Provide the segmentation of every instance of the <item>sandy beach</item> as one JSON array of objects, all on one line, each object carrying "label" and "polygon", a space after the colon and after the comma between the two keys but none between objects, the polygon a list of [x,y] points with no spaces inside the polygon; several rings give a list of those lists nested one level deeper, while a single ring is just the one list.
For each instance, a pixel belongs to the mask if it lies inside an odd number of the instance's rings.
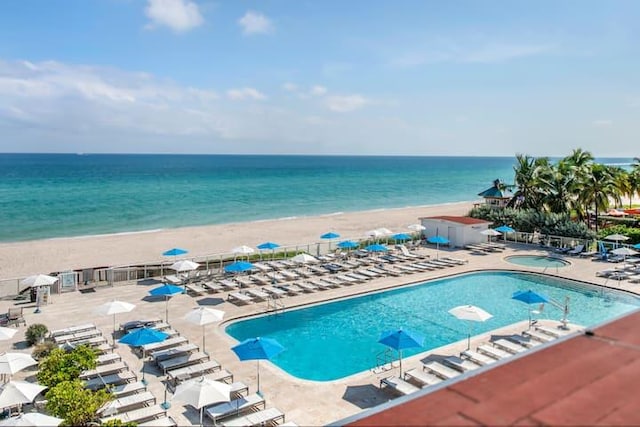
[{"label": "sandy beach", "polygon": [[407,225],[418,222],[419,217],[439,215],[465,215],[472,206],[472,202],[367,211],[285,219],[170,229],[137,233],[53,239],[0,244],[0,280],[20,278],[33,274],[57,272],[73,269],[126,265],[162,260],[161,252],[176,246],[189,250],[188,258],[228,252],[240,245],[254,247],[263,242],[272,241],[285,246],[318,242],[320,234],[335,230],[343,238],[362,238],[367,230],[384,227],[396,232],[407,232]]}]

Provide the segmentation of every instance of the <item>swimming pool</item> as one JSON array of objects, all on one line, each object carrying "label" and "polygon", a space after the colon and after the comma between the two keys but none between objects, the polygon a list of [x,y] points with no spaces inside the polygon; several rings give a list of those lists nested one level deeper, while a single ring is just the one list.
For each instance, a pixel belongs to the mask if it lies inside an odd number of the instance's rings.
[{"label": "swimming pool", "polygon": [[[426,336],[424,347],[404,350],[403,357],[409,356],[467,338],[468,324],[446,313],[453,307],[465,304],[477,305],[495,316],[484,323],[474,323],[473,335],[528,319],[528,306],[510,298],[515,291],[529,289],[562,302],[567,295],[571,298],[569,320],[573,323],[591,326],[638,308],[640,300],[629,296],[611,293],[607,298],[600,297],[596,289],[579,283],[530,273],[500,272],[483,272],[462,275],[394,289],[288,311],[277,315],[269,315],[230,323],[225,331],[239,341],[256,336],[266,336],[276,339],[287,349],[271,361],[291,375],[303,379],[319,381],[331,381],[376,367],[376,355],[387,348],[377,342],[382,331],[402,327],[414,330]],[[562,317],[561,311],[548,304],[540,317],[558,320]]]},{"label": "swimming pool", "polygon": [[507,262],[518,265],[531,267],[552,268],[557,268],[564,267],[570,264],[569,262],[558,258],[548,256],[540,255],[512,255],[504,258]]}]

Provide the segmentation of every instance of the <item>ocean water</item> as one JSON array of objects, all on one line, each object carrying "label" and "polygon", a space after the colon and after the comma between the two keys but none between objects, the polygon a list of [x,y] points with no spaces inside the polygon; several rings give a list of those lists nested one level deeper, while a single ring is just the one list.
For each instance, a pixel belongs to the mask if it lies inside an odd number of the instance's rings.
[{"label": "ocean water", "polygon": [[[495,178],[512,183],[515,157],[376,157],[334,156],[151,155],[0,154],[0,241],[4,242],[103,234],[325,214],[353,211],[427,205],[476,200],[477,193],[489,187]],[[615,159],[617,163],[630,159]]]}]

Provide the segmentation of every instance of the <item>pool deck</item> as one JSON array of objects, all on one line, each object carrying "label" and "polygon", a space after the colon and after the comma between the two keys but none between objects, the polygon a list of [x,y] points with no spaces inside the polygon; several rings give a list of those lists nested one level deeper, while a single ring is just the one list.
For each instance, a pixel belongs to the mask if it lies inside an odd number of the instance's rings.
[{"label": "pool deck", "polygon": [[[261,366],[261,388],[268,407],[276,407],[286,414],[286,420],[302,425],[322,425],[351,416],[363,410],[390,401],[393,396],[378,387],[381,379],[397,372],[397,368],[377,373],[368,371],[339,380],[327,382],[314,382],[293,378],[271,363],[263,362]],[[146,293],[157,283],[99,287],[96,292],[84,293],[74,292],[51,296],[51,304],[43,307],[41,313],[35,314],[33,304],[23,305],[27,324],[44,323],[51,330],[89,322],[95,323],[109,339],[113,325],[113,316],[96,316],[93,312],[95,307],[105,302],[116,299],[138,304],[132,312],[116,315],[117,323],[143,318],[165,318],[165,300],[150,300]],[[467,264],[445,269],[396,277],[387,277],[335,289],[289,297],[282,300],[287,308],[338,298],[461,273],[491,269],[542,272],[543,269],[518,266],[504,261],[504,256],[520,254],[548,254],[529,246],[508,245],[505,251],[478,255],[465,250],[439,250],[440,256],[451,256],[470,260]],[[266,312],[266,302],[239,306],[226,302],[227,293],[217,293],[199,297],[177,295],[169,301],[169,324],[191,342],[202,345],[202,328],[189,323],[182,318],[192,307],[207,306],[225,311],[225,321]],[[226,369],[234,374],[234,380],[246,382],[252,393],[256,391],[256,364],[252,362],[240,362],[230,348],[237,342],[225,334],[221,325],[206,326],[206,351]],[[564,257],[572,263],[567,267],[547,269],[547,274],[586,282],[640,294],[640,284],[607,280],[596,276],[596,272],[613,265],[576,257]],[[404,371],[420,365],[421,361],[433,355],[455,355],[466,347],[465,340],[402,360]],[[168,412],[179,425],[198,423],[198,414],[195,409],[174,402]],[[161,373],[148,364],[147,371],[148,388],[157,398],[159,403],[163,401],[164,389]],[[142,363],[127,346],[121,345],[116,350],[133,371],[139,371]],[[524,325],[518,324],[472,338],[472,347],[489,339],[491,335],[521,332]],[[20,325],[20,331],[13,340],[0,342],[0,351],[10,350],[12,345],[23,340],[25,327]],[[14,307],[14,301],[0,301],[0,313]],[[423,252],[436,258],[436,249],[424,248]],[[34,374],[20,372],[16,379]],[[573,325],[571,332],[576,333],[581,329]]]}]

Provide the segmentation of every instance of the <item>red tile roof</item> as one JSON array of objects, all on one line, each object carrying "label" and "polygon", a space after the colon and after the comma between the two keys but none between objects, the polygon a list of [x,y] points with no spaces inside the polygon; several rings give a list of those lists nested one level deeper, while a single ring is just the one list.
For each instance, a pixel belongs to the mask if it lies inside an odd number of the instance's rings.
[{"label": "red tile roof", "polygon": [[593,335],[583,334],[556,343],[531,354],[420,397],[354,421],[351,426],[414,425],[574,425],[640,425],[640,311],[593,330]]},{"label": "red tile roof", "polygon": [[430,217],[424,217],[419,219],[432,219],[448,221],[463,224],[465,225],[484,224],[490,223],[491,222],[486,220],[473,218],[466,216],[432,216]]}]

